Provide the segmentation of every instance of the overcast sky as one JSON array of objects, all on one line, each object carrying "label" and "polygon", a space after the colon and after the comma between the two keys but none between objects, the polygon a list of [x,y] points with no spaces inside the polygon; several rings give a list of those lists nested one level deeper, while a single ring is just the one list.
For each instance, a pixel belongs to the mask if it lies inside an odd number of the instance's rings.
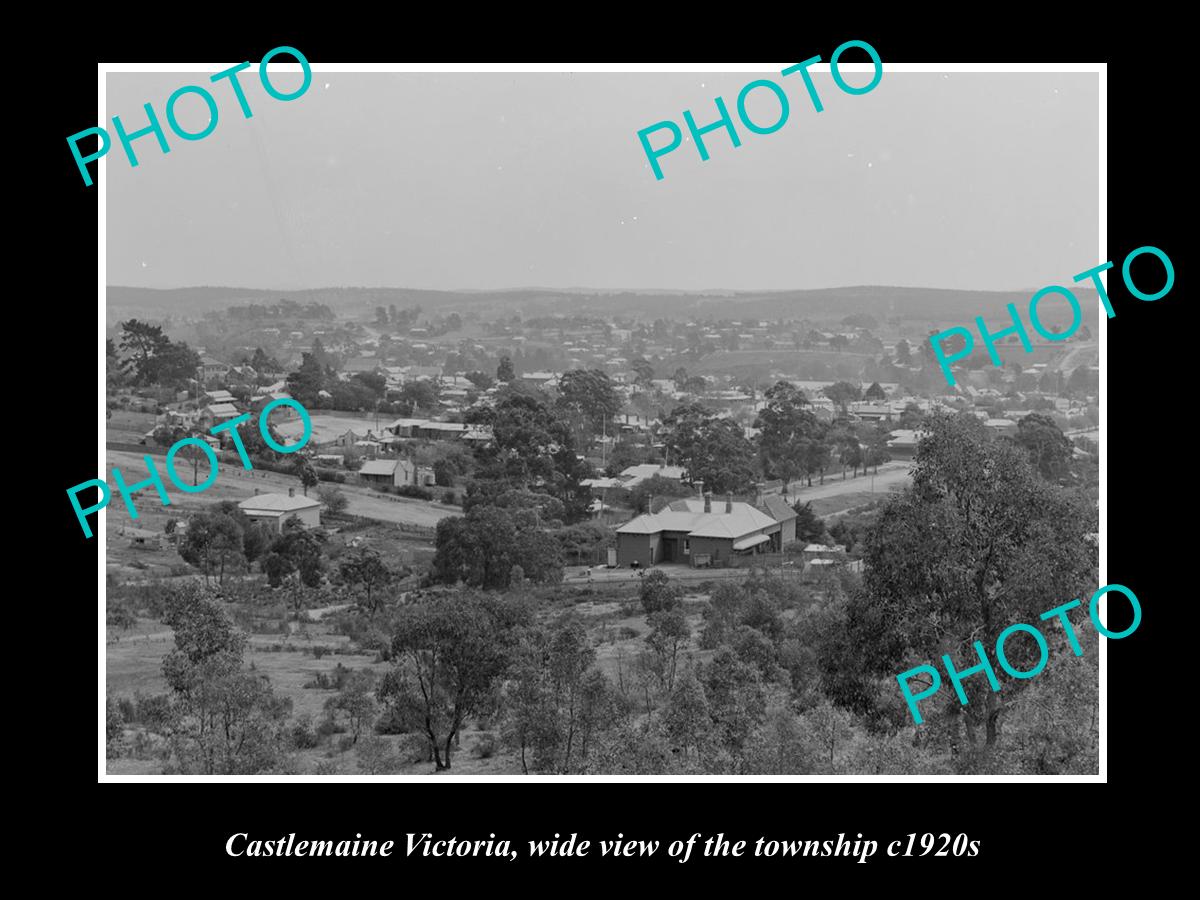
[{"label": "overcast sky", "polygon": [[[289,103],[268,98],[251,68],[241,77],[254,117],[244,120],[227,85],[213,85],[221,116],[213,134],[189,144],[167,132],[172,151],[164,157],[151,136],[134,143],[142,165],[130,168],[115,138],[108,162],[107,282],[149,288],[212,285],[282,289],[334,286],[453,288],[567,287],[687,289],[785,289],[870,284],[976,289],[1036,289],[1097,265],[1097,74],[888,74],[882,80],[871,93],[855,97],[837,90],[828,74],[813,73],[825,111],[814,112],[798,75],[759,74],[316,74],[308,93]],[[715,120],[715,96],[724,96],[743,142],[736,150],[722,131],[706,136],[712,159],[702,163],[691,140],[660,160],[666,178],[654,180],[636,131],[666,118],[683,125],[682,110],[691,108],[699,125]],[[108,74],[108,116],[119,114],[130,132],[146,124],[142,103],[152,102],[165,126],[164,101],[179,86],[207,82],[207,74]],[[774,77],[790,97],[791,119],[774,134],[756,136],[736,122],[735,100],[741,87],[754,77]],[[206,120],[201,101],[192,95],[178,104],[181,125],[198,131]],[[779,105],[761,88],[752,97],[750,117],[769,125]],[[289,91],[300,77],[280,75],[278,88]]]}]

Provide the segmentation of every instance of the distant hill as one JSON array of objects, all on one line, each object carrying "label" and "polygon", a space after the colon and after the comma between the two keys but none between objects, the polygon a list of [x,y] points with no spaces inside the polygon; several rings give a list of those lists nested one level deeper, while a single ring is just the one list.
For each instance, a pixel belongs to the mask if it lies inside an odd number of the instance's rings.
[{"label": "distant hill", "polygon": [[[997,324],[1005,320],[1004,307],[1012,302],[1025,314],[1032,291],[975,291],[883,286],[860,286],[806,290],[677,292],[653,290],[607,291],[578,288],[563,289],[527,288],[507,290],[443,291],[396,288],[329,287],[296,291],[282,291],[227,287],[198,287],[163,289],[108,286],[107,303],[109,321],[136,316],[151,318],[192,317],[233,305],[272,303],[285,298],[301,303],[323,303],[344,317],[366,314],[376,306],[421,307],[428,313],[475,312],[484,315],[578,315],[623,316],[649,320],[660,317],[671,319],[739,318],[752,319],[826,319],[864,312],[882,320],[891,316],[955,324],[970,324],[978,314]],[[1072,286],[1088,317],[1099,302],[1095,290]],[[1065,322],[1065,314],[1054,316],[1064,305],[1051,299],[1046,303],[1046,323]]]}]

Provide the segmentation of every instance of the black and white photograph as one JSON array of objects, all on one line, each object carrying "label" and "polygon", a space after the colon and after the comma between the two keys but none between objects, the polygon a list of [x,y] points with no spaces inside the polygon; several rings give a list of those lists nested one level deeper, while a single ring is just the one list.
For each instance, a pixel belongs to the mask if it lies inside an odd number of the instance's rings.
[{"label": "black and white photograph", "polygon": [[774,65],[331,65],[294,47],[242,68],[114,63],[101,73],[101,117],[70,149],[100,208],[101,447],[98,478],[80,461],[67,516],[99,550],[103,624],[103,773],[143,781],[249,776],[280,780],[796,779],[999,778],[1105,781],[1104,645],[1133,633],[1142,616],[1133,590],[1104,582],[1105,328],[1117,328],[1107,290],[1150,300],[1176,277],[1162,249],[1108,244],[1104,65],[890,65],[883,46],[803,46],[796,62]]}]

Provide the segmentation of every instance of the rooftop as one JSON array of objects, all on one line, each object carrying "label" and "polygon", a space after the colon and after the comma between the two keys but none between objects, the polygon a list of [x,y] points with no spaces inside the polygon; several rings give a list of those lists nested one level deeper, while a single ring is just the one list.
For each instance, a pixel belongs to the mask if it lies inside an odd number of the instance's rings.
[{"label": "rooftop", "polygon": [[765,495],[757,507],[776,521],[782,522],[797,518],[797,513],[780,495]]},{"label": "rooftop", "polygon": [[626,468],[620,473],[623,478],[632,478],[641,481],[655,476],[675,480],[681,480],[684,474],[684,469],[679,466],[662,466],[655,464],[640,464]]},{"label": "rooftop", "polygon": [[364,475],[375,475],[392,476],[396,468],[397,460],[392,459],[388,460],[372,460],[364,462],[359,469],[359,474]]},{"label": "rooftop", "polygon": [[619,527],[617,533],[634,534],[651,534],[663,531],[685,532],[694,537],[739,538],[777,524],[775,520],[752,505],[742,502],[733,502],[731,512],[725,512],[726,503],[724,499],[715,498],[712,502],[711,512],[704,512],[704,501],[699,499],[688,499],[676,500],[657,514],[644,514]]},{"label": "rooftop", "polygon": [[283,494],[269,493],[256,495],[239,502],[238,506],[243,512],[250,513],[260,512],[267,513],[287,513],[320,506],[320,501],[314,498],[289,496]]}]

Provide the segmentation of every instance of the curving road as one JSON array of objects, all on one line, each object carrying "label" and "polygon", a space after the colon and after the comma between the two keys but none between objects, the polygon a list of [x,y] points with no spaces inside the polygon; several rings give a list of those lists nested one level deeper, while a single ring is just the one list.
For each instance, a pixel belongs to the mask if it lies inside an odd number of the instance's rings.
[{"label": "curving road", "polygon": [[[812,487],[807,487],[805,481],[795,481],[790,484],[788,490],[788,501],[793,504],[798,501],[805,502],[816,499],[834,497],[844,494],[868,492],[872,490],[872,478],[870,474],[847,478],[843,481],[839,474],[827,474],[825,484],[814,483]],[[887,495],[892,485],[905,485],[911,481],[910,467],[912,461],[904,460],[891,462],[880,465],[874,477],[874,494]]]}]

